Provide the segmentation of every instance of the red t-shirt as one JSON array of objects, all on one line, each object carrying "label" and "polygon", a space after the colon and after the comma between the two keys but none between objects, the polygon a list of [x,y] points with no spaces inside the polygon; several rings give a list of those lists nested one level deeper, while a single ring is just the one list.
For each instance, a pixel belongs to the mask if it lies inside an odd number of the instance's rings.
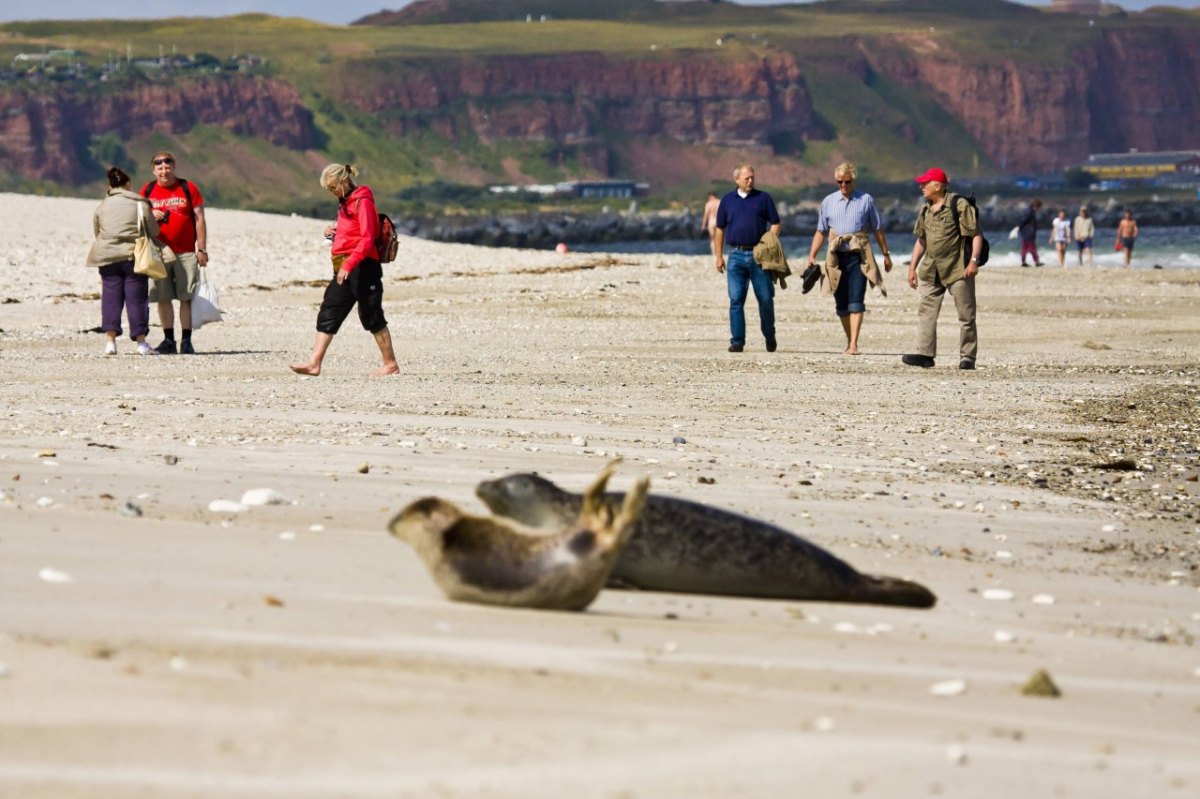
[{"label": "red t-shirt", "polygon": [[[162,188],[156,181],[149,184],[150,191],[148,196],[154,209],[169,212],[166,221],[159,223],[159,240],[171,247],[172,251],[191,253],[196,249],[196,234],[195,223],[188,205],[188,199],[182,183],[178,181],[173,188]],[[199,207],[203,205],[203,198],[196,184],[189,181],[188,186],[190,193],[192,207]],[[144,187],[142,191],[143,196],[147,196]]]}]

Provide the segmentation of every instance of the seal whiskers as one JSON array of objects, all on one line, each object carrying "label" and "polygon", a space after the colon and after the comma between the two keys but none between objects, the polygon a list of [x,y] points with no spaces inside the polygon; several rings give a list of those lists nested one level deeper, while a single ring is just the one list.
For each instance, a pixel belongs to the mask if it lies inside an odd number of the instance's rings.
[{"label": "seal whiskers", "polygon": [[530,528],[510,519],[469,515],[450,502],[436,497],[421,498],[404,508],[389,524],[391,534],[412,545],[443,592],[452,600],[545,609],[581,610],[587,607],[603,587],[620,552],[629,539],[646,500],[650,480],[641,478],[616,509],[606,500],[604,490],[617,465],[610,462],[583,495],[576,513],[552,530]]}]

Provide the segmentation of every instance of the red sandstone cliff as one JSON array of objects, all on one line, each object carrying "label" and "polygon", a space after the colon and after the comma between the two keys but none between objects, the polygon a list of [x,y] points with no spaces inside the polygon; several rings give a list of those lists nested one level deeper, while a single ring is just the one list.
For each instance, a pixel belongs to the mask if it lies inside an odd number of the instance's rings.
[{"label": "red sandstone cliff", "polygon": [[175,135],[185,133],[198,124],[215,125],[243,135],[258,137],[295,150],[312,147],[316,139],[311,112],[302,106],[298,92],[289,84],[273,78],[218,77],[180,81],[172,85],[143,83],[125,88],[88,93],[62,86],[19,89],[0,92],[0,165],[26,178],[73,184],[97,178],[86,171],[86,151],[92,136],[112,132],[123,140],[151,130]]},{"label": "red sandstone cliff", "polygon": [[465,118],[471,134],[486,142],[517,139],[571,143],[590,142],[607,135],[670,137],[684,143],[763,145],[780,136],[803,138],[823,135],[797,62],[789,53],[742,61],[709,56],[662,59],[623,59],[596,53],[577,53],[558,56],[501,57],[431,63],[376,65],[383,73],[364,87],[361,72],[341,83],[336,96],[363,111],[380,116],[397,136],[428,127],[450,136]]},{"label": "red sandstone cliff", "polygon": [[945,48],[935,40],[922,37],[894,37],[883,46],[860,44],[861,57],[873,70],[903,84],[931,91],[1001,168],[1009,171],[1053,169],[1084,161],[1091,152],[1120,152],[1134,147],[1145,151],[1196,148],[1200,122],[1200,42],[1185,32],[1157,28],[1152,30],[1109,31],[1094,42],[1074,50],[1067,66],[1050,66],[1013,59],[995,63],[978,63],[968,55]]},{"label": "red sandstone cliff", "polygon": [[[396,137],[431,131],[454,143],[540,142],[572,149],[571,158],[593,172],[611,173],[611,153],[622,150],[625,169],[648,169],[665,181],[677,180],[718,147],[773,149],[785,160],[799,142],[833,135],[813,105],[801,55],[777,50],[763,57],[726,51],[628,57],[598,53],[422,59],[366,59],[339,63],[324,90],[336,109],[366,114]],[[876,75],[936,98],[947,116],[961,123],[995,164],[1010,172],[1052,169],[1083,161],[1090,152],[1196,148],[1200,129],[1200,42],[1189,28],[1145,27],[1102,31],[1054,63],[965,53],[946,40],[924,35],[848,39],[819,56],[821,69],[840,71],[847,81],[869,84]],[[88,92],[61,84],[0,88],[0,168],[26,179],[76,184],[93,179],[86,154],[91,137],[110,132],[125,140],[150,130],[184,135],[198,124],[213,125],[292,149],[316,148],[319,134],[295,87],[280,78],[216,75],[178,80],[174,85],[146,82]],[[891,135],[904,135],[903,123]]]}]

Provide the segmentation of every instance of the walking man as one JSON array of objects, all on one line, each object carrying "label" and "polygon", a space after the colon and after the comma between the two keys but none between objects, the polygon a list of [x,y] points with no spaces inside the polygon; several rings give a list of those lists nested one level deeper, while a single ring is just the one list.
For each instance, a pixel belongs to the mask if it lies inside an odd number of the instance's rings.
[{"label": "walking man", "polygon": [[948,291],[954,299],[960,325],[960,369],[975,369],[977,347],[975,280],[983,240],[974,206],[958,194],[947,194],[948,178],[942,169],[932,168],[915,178],[926,200],[914,227],[915,241],[908,274],[910,288],[918,289],[918,332],[914,353],[901,356],[904,364],[927,368],[935,366],[937,322],[944,296]]},{"label": "walking man", "polygon": [[[753,253],[754,247],[768,230],[778,236],[781,225],[780,218],[771,195],[754,189],[755,171],[750,164],[741,164],[735,168],[733,175],[736,187],[721,199],[717,211],[713,243],[717,272],[726,274],[730,309],[729,313],[731,336],[728,352],[742,352],[745,346],[746,328],[744,307],[749,288],[753,288],[758,305],[761,331],[765,339],[766,350],[773,353],[777,348],[773,302],[774,286],[770,275],[754,260]],[[727,266],[723,250],[727,242],[731,250]]]},{"label": "walking man", "polygon": [[1126,210],[1118,224],[1117,231],[1117,249],[1124,249],[1124,267],[1130,267],[1132,255],[1136,240],[1139,234],[1138,226],[1130,210]]},{"label": "walking man", "polygon": [[[167,279],[152,281],[148,301],[157,303],[159,320],[164,332],[164,340],[154,349],[161,354],[195,354],[191,339],[192,331],[191,302],[198,283],[199,269],[208,265],[206,245],[207,235],[202,195],[196,185],[178,177],[175,172],[176,159],[169,151],[160,151],[152,157],[154,181],[143,186],[141,194],[150,200],[160,231],[159,240],[170,247],[177,259],[167,264]],[[173,301],[178,301],[181,339],[177,346],[175,333]]]},{"label": "walking man", "polygon": [[835,313],[840,318],[847,340],[846,355],[859,355],[858,342],[865,310],[865,295],[868,282],[879,287],[886,296],[870,243],[869,234],[873,234],[882,254],[885,271],[891,272],[892,264],[881,219],[871,195],[854,188],[857,174],[855,164],[844,162],[835,168],[834,177],[839,190],[825,197],[820,205],[817,228],[811,243],[808,264],[813,265],[825,240],[829,237],[826,286],[837,285],[831,292],[835,298]]}]

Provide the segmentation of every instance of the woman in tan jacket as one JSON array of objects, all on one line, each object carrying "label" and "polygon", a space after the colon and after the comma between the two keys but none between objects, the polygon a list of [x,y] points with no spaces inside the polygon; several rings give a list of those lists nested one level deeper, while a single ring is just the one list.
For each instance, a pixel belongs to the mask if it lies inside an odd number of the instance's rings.
[{"label": "woman in tan jacket", "polygon": [[134,244],[139,236],[139,207],[141,207],[142,224],[147,236],[158,237],[158,225],[152,213],[149,201],[130,190],[130,177],[121,169],[112,166],[107,173],[109,187],[107,195],[94,214],[94,241],[87,258],[87,265],[99,269],[102,285],[101,305],[102,327],[107,336],[105,355],[117,354],[116,337],[122,333],[121,312],[125,308],[131,339],[138,341],[138,353],[142,355],[154,354],[154,350],[145,342],[149,324],[148,277],[134,273]]}]

